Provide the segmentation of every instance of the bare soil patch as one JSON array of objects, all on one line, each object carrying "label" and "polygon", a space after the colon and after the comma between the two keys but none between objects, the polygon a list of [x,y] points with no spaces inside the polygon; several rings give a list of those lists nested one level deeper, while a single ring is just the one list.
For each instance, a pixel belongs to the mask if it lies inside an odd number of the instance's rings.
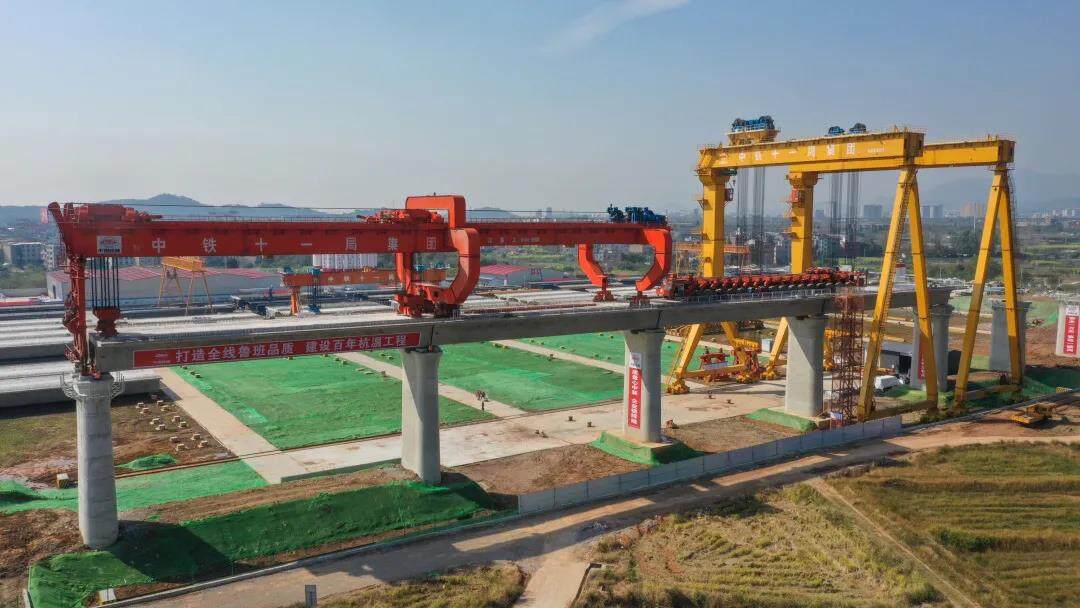
[{"label": "bare soil patch", "polygon": [[[73,480],[77,478],[75,408],[73,402],[6,409],[0,416],[0,435],[4,436],[6,445],[0,448],[0,477],[23,482],[52,484],[57,473],[68,473]],[[167,402],[168,411],[162,412],[159,406],[151,404],[149,414],[140,414],[136,404],[141,401],[151,403],[146,396],[117,398],[112,409],[115,464],[123,464],[140,457],[156,454],[171,454],[179,464],[205,462],[233,456],[178,407]],[[174,436],[180,437],[188,449],[177,453],[169,439]],[[196,432],[210,443],[206,448],[198,448],[191,437]],[[153,418],[160,418],[165,425],[164,431],[155,431],[150,422]],[[173,419],[177,414],[188,424],[187,428],[181,428]],[[117,469],[118,474],[130,473],[124,469]]]},{"label": "bare soil patch", "polygon": [[587,445],[570,445],[490,460],[454,468],[454,470],[469,477],[490,493],[501,499],[506,498],[499,495],[513,495],[533,492],[558,486],[644,469],[643,465],[624,460]]},{"label": "bare soil patch", "polygon": [[25,586],[27,571],[32,563],[55,554],[77,550],[83,546],[77,530],[77,515],[73,512],[57,510],[30,510],[8,515],[0,515],[0,606],[21,606],[19,596],[21,588]]},{"label": "bare soil patch", "polygon": [[795,429],[747,419],[742,416],[712,420],[684,425],[676,429],[664,429],[665,434],[684,443],[692,449],[702,452],[715,453],[762,443],[799,434]]}]

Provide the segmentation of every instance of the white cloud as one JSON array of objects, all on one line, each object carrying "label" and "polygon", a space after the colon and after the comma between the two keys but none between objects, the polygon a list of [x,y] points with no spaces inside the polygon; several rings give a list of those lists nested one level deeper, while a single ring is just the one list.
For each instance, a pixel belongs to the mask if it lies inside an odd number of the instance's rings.
[{"label": "white cloud", "polygon": [[629,22],[671,10],[687,4],[690,0],[613,0],[604,3],[583,14],[553,36],[544,48],[545,52],[554,53],[566,52],[582,48]]}]

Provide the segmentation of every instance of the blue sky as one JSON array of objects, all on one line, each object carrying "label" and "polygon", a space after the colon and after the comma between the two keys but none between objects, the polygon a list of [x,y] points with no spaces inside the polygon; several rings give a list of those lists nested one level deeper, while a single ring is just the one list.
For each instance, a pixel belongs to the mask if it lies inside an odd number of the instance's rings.
[{"label": "blue sky", "polygon": [[[698,145],[721,140],[732,118],[772,114],[786,137],[809,136],[861,120],[873,129],[901,123],[927,129],[929,140],[969,138],[996,131],[1018,138],[1018,168],[1054,174],[1079,174],[1074,143],[1080,139],[1080,38],[1076,34],[1080,2],[736,2],[660,0],[604,2],[87,2],[73,3],[9,2],[0,4],[0,175],[0,201],[95,200],[176,192],[208,202],[288,201],[317,206],[397,205],[405,195],[435,191],[464,193],[473,204],[519,208],[600,209],[614,201],[646,201],[662,206],[690,206],[700,188],[692,172]],[[885,197],[892,175],[866,179],[866,200]],[[783,193],[782,170],[770,172],[770,201]],[[967,172],[924,176],[924,189]]]}]

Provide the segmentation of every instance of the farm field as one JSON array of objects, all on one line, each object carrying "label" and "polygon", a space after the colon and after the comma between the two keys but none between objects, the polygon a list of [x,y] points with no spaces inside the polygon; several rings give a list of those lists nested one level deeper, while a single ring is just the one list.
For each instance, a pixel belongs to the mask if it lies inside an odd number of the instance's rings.
[{"label": "farm field", "polygon": [[876,468],[862,475],[832,480],[832,486],[915,552],[918,556],[981,605],[1009,607],[1076,606],[1080,597],[1080,504],[1077,499],[1080,482],[1080,446],[1060,444],[1000,444],[946,449],[917,455],[898,466]]},{"label": "farm field", "polygon": [[713,507],[651,519],[625,532],[601,538],[592,558],[606,566],[589,578],[574,608],[594,608],[616,606],[718,606],[741,608],[804,606],[880,607],[945,605],[936,589],[909,565],[810,487],[802,484],[719,502]]},{"label": "farm field", "polygon": [[[184,379],[238,418],[243,423],[280,449],[286,449],[399,432],[401,428],[401,382],[335,357],[313,357],[221,363],[173,369]],[[491,419],[491,415],[450,399],[440,398],[440,420],[444,425]]]},{"label": "farm field", "polygon": [[[540,411],[570,407],[620,398],[622,394],[623,376],[619,374],[585,365],[546,357],[535,353],[485,342],[444,346],[439,369],[440,382],[469,391],[485,390],[490,398],[529,411]],[[400,353],[396,350],[383,350],[374,355],[391,363],[400,364]]]}]

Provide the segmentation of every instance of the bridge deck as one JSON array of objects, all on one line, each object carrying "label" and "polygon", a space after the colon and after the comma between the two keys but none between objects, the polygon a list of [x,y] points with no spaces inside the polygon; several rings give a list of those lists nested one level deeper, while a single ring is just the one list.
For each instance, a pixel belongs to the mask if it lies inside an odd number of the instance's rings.
[{"label": "bridge deck", "polygon": [[[381,337],[380,347],[401,345],[424,346],[622,330],[658,329],[689,324],[823,314],[832,311],[833,294],[818,292],[788,292],[743,296],[705,302],[682,302],[654,299],[646,306],[632,306],[627,302],[591,303],[569,303],[560,308],[492,310],[439,319],[411,319],[388,310],[384,312],[370,311],[363,314],[276,318],[230,318],[201,325],[143,324],[119,325],[120,335],[110,338],[91,334],[91,348],[99,371],[112,371],[168,365],[178,362],[165,357],[165,351],[263,344]],[[895,291],[891,303],[895,309],[914,305],[914,291],[902,288]],[[295,355],[370,349],[333,346],[328,350],[306,351],[290,344],[289,349]],[[932,288],[932,305],[948,302],[949,289]],[[868,311],[872,309],[876,293],[873,287],[862,290]],[[150,361],[150,351],[160,351],[158,360]]]}]

